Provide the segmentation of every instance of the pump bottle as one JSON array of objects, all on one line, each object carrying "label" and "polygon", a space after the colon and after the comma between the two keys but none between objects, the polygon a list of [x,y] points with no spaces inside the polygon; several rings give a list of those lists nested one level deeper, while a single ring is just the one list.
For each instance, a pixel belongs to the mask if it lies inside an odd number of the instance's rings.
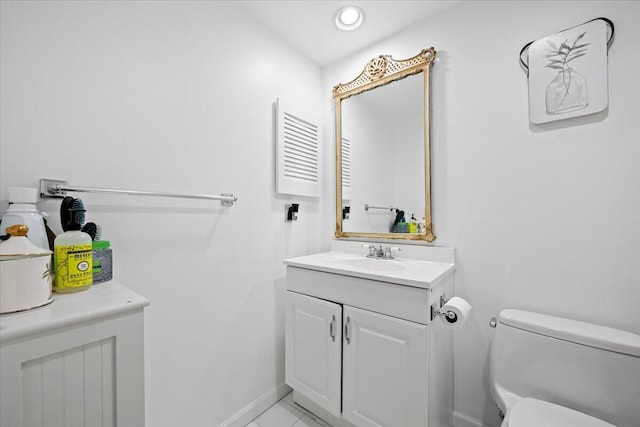
[{"label": "pump bottle", "polygon": [[54,242],[55,272],[54,292],[61,293],[67,293],[83,291],[89,288],[93,282],[92,273],[92,239],[88,234],[81,231],[81,225],[78,218],[85,210],[75,209],[70,209],[70,221],[67,225],[67,231],[57,236]]}]

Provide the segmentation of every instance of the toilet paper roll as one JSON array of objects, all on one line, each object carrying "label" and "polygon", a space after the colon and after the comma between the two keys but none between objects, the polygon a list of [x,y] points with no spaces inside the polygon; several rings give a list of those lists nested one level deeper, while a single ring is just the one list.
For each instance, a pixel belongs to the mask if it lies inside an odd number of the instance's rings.
[{"label": "toilet paper roll", "polygon": [[[452,324],[454,328],[459,328],[467,319],[472,309],[471,305],[467,301],[462,298],[458,297],[452,297],[441,307],[440,312],[445,314],[444,318],[448,323]],[[453,315],[449,314],[453,312]]]}]

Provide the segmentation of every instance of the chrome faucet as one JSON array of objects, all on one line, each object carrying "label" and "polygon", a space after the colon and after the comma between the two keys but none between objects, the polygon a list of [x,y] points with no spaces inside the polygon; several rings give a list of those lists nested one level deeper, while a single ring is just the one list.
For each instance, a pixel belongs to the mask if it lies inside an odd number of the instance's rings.
[{"label": "chrome faucet", "polygon": [[370,245],[368,248],[368,253],[367,257],[374,258],[378,258],[382,257],[384,253],[381,245],[379,249],[376,249],[374,245]]},{"label": "chrome faucet", "polygon": [[400,251],[400,248],[396,247],[387,246],[383,248],[382,244],[376,249],[375,245],[363,244],[362,247],[368,249],[367,258],[384,259],[390,259],[388,260],[394,259],[393,252]]}]

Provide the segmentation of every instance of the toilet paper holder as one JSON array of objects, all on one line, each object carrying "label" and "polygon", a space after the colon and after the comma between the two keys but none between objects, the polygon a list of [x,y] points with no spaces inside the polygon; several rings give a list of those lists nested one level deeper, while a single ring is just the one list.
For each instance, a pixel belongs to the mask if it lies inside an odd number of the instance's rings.
[{"label": "toilet paper holder", "polygon": [[440,295],[439,308],[436,303],[431,305],[431,322],[438,316],[442,316],[450,323],[455,323],[457,320],[457,316],[455,312],[449,311],[442,311],[441,308],[450,300],[446,298],[446,294]]}]

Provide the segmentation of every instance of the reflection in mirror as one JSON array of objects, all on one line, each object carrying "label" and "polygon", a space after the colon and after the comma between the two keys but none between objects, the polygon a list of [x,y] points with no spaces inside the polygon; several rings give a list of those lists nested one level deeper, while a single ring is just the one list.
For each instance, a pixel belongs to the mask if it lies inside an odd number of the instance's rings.
[{"label": "reflection in mirror", "polygon": [[433,241],[430,186],[429,106],[429,70],[436,52],[431,47],[406,60],[396,61],[390,56],[380,56],[371,60],[357,78],[346,84],[334,86],[336,121],[336,237],[366,237]]},{"label": "reflection in mirror", "polygon": [[[349,148],[349,157],[343,156],[343,205],[351,207],[349,220],[343,221],[343,232],[386,233],[404,231],[402,223],[394,224],[399,212],[404,212],[405,221],[411,229],[404,232],[417,232],[417,223],[424,220],[425,193],[424,168],[423,80],[421,75],[413,75],[389,85],[380,87],[374,91],[367,91],[342,101],[342,118],[343,154],[346,141]],[[346,180],[345,170],[351,172]],[[357,190],[350,193],[349,187]]]}]

